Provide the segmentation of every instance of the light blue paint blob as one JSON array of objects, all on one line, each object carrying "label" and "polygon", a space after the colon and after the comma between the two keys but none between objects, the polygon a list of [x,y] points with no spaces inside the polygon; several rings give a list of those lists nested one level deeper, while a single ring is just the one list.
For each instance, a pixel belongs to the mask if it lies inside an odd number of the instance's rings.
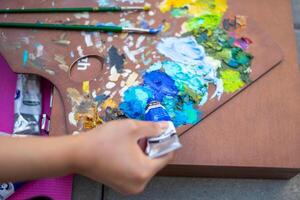
[{"label": "light blue paint blob", "polygon": [[194,91],[197,95],[202,96],[207,92],[208,92],[208,89],[202,76],[199,76],[198,70],[198,67],[187,65],[178,64],[178,63],[170,61],[165,61],[163,62],[162,63],[162,67],[166,73],[167,74],[174,80],[177,87],[181,93],[184,93],[184,88],[187,87]]},{"label": "light blue paint blob", "polygon": [[[96,26],[98,27],[105,26],[118,26],[118,25],[112,22],[108,22],[106,23],[96,23],[95,27]],[[111,36],[115,34],[112,32],[107,32],[107,34]]]},{"label": "light blue paint blob", "polygon": [[23,53],[23,66],[26,67],[27,66],[27,62],[29,57],[29,53],[28,50],[24,50]]},{"label": "light blue paint blob", "polygon": [[111,6],[112,4],[113,3],[108,0],[97,0],[98,5],[101,6]]},{"label": "light blue paint blob", "polygon": [[149,64],[153,61],[152,60],[151,58],[146,59],[145,56],[144,52],[141,56],[141,59],[144,65],[146,66],[151,65]]},{"label": "light blue paint blob", "polygon": [[204,57],[205,57],[205,51],[203,47],[197,43],[197,42],[193,36],[188,36],[190,37],[177,38],[175,37],[163,38],[161,42],[157,44],[157,49],[160,53],[174,61],[177,62],[189,65],[198,65],[196,66],[202,65]]},{"label": "light blue paint blob", "polygon": [[135,27],[134,26],[130,20],[125,20],[123,17],[121,20],[120,18],[120,22],[119,26],[129,28]]},{"label": "light blue paint blob", "polygon": [[186,65],[172,61],[165,61],[156,63],[150,67],[151,71],[153,69],[162,68],[165,72],[167,74],[174,80],[177,87],[181,94],[184,94],[185,90],[185,87],[187,87],[202,98],[200,103],[199,101],[199,105],[203,105],[207,102],[208,98],[208,88],[210,84],[216,85],[216,89],[214,93],[211,98],[217,96],[219,100],[223,92],[223,83],[222,79],[218,78],[217,73],[217,68],[213,66],[208,62],[204,58],[203,65],[199,66]]},{"label": "light blue paint blob", "polygon": [[150,72],[154,71],[159,70],[162,68],[162,63],[161,62],[157,62],[153,64],[146,70],[146,72]]}]

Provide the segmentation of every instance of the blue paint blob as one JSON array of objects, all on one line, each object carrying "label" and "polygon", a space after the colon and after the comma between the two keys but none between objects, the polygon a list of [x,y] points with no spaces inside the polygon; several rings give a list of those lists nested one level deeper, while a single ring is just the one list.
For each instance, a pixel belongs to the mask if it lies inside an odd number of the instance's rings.
[{"label": "blue paint blob", "polygon": [[119,109],[128,117],[132,119],[142,119],[145,111],[144,107],[142,106],[142,102],[137,100],[135,101],[128,101],[123,102],[119,105]]},{"label": "blue paint blob", "polygon": [[125,91],[123,99],[123,101],[119,106],[120,110],[128,117],[134,119],[143,119],[146,107],[149,100],[153,98],[153,91],[148,88],[144,86],[134,86]]},{"label": "blue paint blob", "polygon": [[103,102],[109,98],[109,96],[102,94],[103,95],[99,95],[95,97],[94,96],[94,100],[99,104],[103,103]]},{"label": "blue paint blob", "polygon": [[140,27],[144,29],[149,29],[150,27],[147,21],[143,20],[140,22]]},{"label": "blue paint blob", "polygon": [[234,68],[238,68],[240,65],[236,60],[232,59],[230,59],[227,63],[230,67]]},{"label": "blue paint blob", "polygon": [[[187,94],[183,88],[183,85],[187,85],[196,88],[197,93],[204,94],[203,96],[204,100],[207,93],[207,88],[200,78],[194,78],[200,75],[193,70],[195,66],[188,67],[171,61],[157,62],[142,76],[144,80],[143,85],[130,87],[124,94],[123,101],[119,106],[120,110],[128,117],[133,119],[146,120],[145,115],[147,104],[153,101],[159,101],[165,108],[172,121],[173,121],[176,127],[179,127],[188,124],[194,124],[200,121],[201,114],[197,109],[197,105],[193,99]],[[204,69],[202,73],[206,73]]]},{"label": "blue paint blob", "polygon": [[162,102],[163,98],[166,96],[175,96],[178,94],[178,90],[173,79],[165,73],[159,70],[155,70],[157,71],[154,71],[144,74],[143,78],[144,80],[144,85],[148,87],[154,91],[153,93],[154,93],[155,100]]}]

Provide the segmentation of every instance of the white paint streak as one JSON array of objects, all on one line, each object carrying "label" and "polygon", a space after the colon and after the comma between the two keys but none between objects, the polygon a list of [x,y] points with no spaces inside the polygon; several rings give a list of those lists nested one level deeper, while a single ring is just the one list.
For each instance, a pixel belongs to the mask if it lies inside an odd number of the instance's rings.
[{"label": "white paint streak", "polygon": [[131,51],[129,50],[128,46],[124,46],[123,49],[129,59],[134,63],[138,62],[137,61],[135,57],[136,56],[139,54],[143,53],[146,48],[147,47],[142,47],[138,49]]},{"label": "white paint streak", "polygon": [[83,19],[81,18],[85,19],[89,19],[89,13],[88,12],[85,12],[81,13],[75,13],[74,15],[76,19]]},{"label": "white paint streak", "polygon": [[111,89],[115,87],[117,85],[113,82],[108,82],[106,85],[107,90],[108,89]]},{"label": "white paint streak", "polygon": [[37,58],[43,56],[44,46],[41,44],[37,44],[36,47],[36,56]]},{"label": "white paint streak", "polygon": [[71,125],[76,126],[77,126],[77,122],[75,118],[75,113],[74,112],[70,112],[68,116],[69,121]]},{"label": "white paint streak", "polygon": [[78,54],[81,58],[82,57],[84,56],[82,47],[80,46],[77,47]]},{"label": "white paint streak", "polygon": [[134,85],[138,77],[138,74],[136,72],[132,72],[134,73],[131,73],[126,82],[126,86],[129,87]]},{"label": "white paint streak", "polygon": [[146,37],[143,35],[139,36],[139,38],[137,40],[135,47],[138,48],[140,47],[142,43],[145,39]]},{"label": "white paint streak", "polygon": [[87,47],[90,47],[94,45],[92,39],[92,38],[90,33],[82,32],[81,31],[81,35],[84,36],[84,39]]}]

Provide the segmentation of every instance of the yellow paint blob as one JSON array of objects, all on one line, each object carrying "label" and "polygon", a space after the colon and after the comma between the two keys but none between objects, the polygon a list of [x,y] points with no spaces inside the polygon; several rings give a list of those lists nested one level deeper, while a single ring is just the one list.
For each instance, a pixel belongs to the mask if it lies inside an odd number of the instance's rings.
[{"label": "yellow paint blob", "polygon": [[169,11],[173,8],[180,8],[192,3],[194,3],[197,1],[195,0],[165,0],[162,2],[161,3],[159,7],[161,11],[162,12],[164,13]]},{"label": "yellow paint blob", "polygon": [[227,2],[227,0],[164,0],[160,5],[159,7],[162,13],[163,12],[164,13],[169,11],[174,8],[179,8],[186,7],[188,8],[187,13],[187,14],[191,16],[196,17],[206,14],[224,14],[226,11],[228,7]]},{"label": "yellow paint blob", "polygon": [[90,92],[90,88],[89,81],[83,81],[82,86],[82,90],[84,94],[89,94]]},{"label": "yellow paint blob", "polygon": [[105,110],[109,107],[114,109],[118,108],[118,105],[113,99],[109,98],[110,99],[105,100],[101,107],[102,107],[103,110]]}]

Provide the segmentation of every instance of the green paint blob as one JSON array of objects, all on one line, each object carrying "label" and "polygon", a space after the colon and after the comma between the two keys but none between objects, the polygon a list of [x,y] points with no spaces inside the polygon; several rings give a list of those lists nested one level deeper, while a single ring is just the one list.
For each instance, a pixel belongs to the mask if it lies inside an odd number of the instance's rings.
[{"label": "green paint blob", "polygon": [[223,81],[224,87],[224,91],[228,93],[233,93],[235,92],[244,86],[245,84],[241,79],[240,74],[239,72],[234,70],[228,69],[220,72],[221,78]]},{"label": "green paint blob", "polygon": [[213,30],[209,31],[203,28],[199,28],[198,33],[194,33],[198,43],[204,47],[207,54],[215,59],[222,61],[222,66],[220,71],[228,69],[233,69],[239,72],[241,78],[243,82],[247,83],[251,83],[250,74],[250,69],[253,56],[242,49],[234,45],[235,38],[229,35],[225,30],[221,28],[217,28]]},{"label": "green paint blob", "polygon": [[222,15],[218,14],[209,14],[205,15],[201,15],[203,16],[188,19],[183,25],[186,32],[198,32],[199,29],[202,28],[209,30],[211,30],[217,28],[221,22],[222,18]]}]

